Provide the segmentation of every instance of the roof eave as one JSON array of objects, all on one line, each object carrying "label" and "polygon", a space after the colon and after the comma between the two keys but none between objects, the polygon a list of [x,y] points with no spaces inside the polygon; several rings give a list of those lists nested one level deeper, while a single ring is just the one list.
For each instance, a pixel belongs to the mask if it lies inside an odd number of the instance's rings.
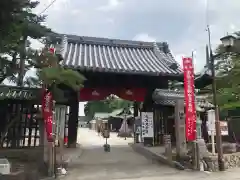
[{"label": "roof eave", "polygon": [[133,71],[128,71],[122,70],[108,69],[104,68],[104,69],[99,68],[85,67],[79,67],[73,66],[63,65],[64,68],[67,68],[78,71],[95,72],[111,73],[120,74],[137,75],[155,76],[166,76],[170,77],[177,78],[180,80],[183,80],[183,73],[178,72],[174,73],[155,72],[151,72]]}]

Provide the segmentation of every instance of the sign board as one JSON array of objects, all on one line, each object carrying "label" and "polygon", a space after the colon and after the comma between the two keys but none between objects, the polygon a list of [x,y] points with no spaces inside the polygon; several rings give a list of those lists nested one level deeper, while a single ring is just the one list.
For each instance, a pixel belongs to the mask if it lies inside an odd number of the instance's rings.
[{"label": "sign board", "polygon": [[142,129],[142,136],[143,138],[147,137],[150,138],[154,137],[153,122],[153,112],[141,112]]},{"label": "sign board", "polygon": [[[220,121],[220,125],[221,135],[223,136],[227,136],[228,134],[228,123],[225,121]],[[212,135],[212,131],[214,133],[214,135],[216,135],[215,126],[214,124],[214,127],[211,127],[210,123],[208,122],[207,121],[208,134],[211,135]],[[209,130],[212,128],[215,128],[214,129],[214,131]]]},{"label": "sign board", "polygon": [[56,105],[55,108],[55,114],[56,128],[56,132],[57,138],[62,138],[63,140],[64,136],[64,132],[66,117],[67,106],[63,105]]},{"label": "sign board", "polygon": [[215,110],[209,110],[207,113],[207,119],[208,117],[207,121],[208,131],[215,131]]},{"label": "sign board", "polygon": [[186,133],[186,137],[187,141],[192,141],[196,140],[196,116],[195,97],[194,78],[194,74],[193,61],[191,57],[187,57],[182,59],[183,63],[184,79],[184,88],[185,106],[185,114],[186,130],[185,128]]}]

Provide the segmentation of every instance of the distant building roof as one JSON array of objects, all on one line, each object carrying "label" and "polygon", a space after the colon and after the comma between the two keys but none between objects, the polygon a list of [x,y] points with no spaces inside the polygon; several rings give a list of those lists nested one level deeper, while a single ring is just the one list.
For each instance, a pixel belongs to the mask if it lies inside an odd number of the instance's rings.
[{"label": "distant building roof", "polygon": [[86,122],[90,121],[90,118],[87,116],[78,116],[78,120],[82,122]]},{"label": "distant building roof", "polygon": [[[157,89],[153,94],[153,99],[157,105],[158,104],[174,106],[175,104],[176,99],[184,99],[184,92],[182,91],[167,90],[163,89]],[[213,108],[214,106],[204,98],[201,96],[196,96],[196,105],[201,108]]]},{"label": "distant building roof", "polygon": [[62,44],[61,54],[64,60],[62,65],[68,68],[91,71],[105,72],[124,73],[137,74],[154,75],[152,76],[165,75],[176,76],[182,75],[182,71],[179,65],[175,60],[170,51],[167,43],[163,42],[161,43],[136,41],[124,40],[101,38],[58,34],[55,38],[62,39]]},{"label": "distant building roof", "polygon": [[110,113],[96,112],[94,115],[94,119],[105,119],[110,117]]},{"label": "distant building roof", "polygon": [[[121,118],[125,117],[124,108],[120,108],[122,109],[117,109],[111,112],[112,113],[97,112],[94,114],[94,119],[106,119],[110,117],[117,117]],[[129,108],[127,114],[126,112],[126,117],[128,118],[133,116],[133,108]]]}]

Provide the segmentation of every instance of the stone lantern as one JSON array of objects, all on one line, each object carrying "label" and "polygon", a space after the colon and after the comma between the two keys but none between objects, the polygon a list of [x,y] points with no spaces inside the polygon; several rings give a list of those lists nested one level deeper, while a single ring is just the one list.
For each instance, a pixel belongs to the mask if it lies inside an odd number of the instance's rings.
[{"label": "stone lantern", "polygon": [[201,139],[202,137],[202,128],[201,130],[202,121],[200,117],[200,113],[204,111],[205,110],[196,105],[196,114],[197,112],[196,116],[197,114],[196,125],[197,135],[197,139]]}]

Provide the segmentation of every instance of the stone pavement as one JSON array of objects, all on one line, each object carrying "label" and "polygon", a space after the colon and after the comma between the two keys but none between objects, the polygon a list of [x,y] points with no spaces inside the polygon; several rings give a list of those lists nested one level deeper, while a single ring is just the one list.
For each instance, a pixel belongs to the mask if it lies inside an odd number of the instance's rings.
[{"label": "stone pavement", "polygon": [[127,144],[133,141],[131,138],[124,140],[124,138],[119,138],[116,134],[112,133],[108,143],[111,145],[111,152],[104,152],[103,147],[105,141],[102,137],[98,136],[96,132],[88,129],[80,128],[78,138],[78,143],[80,143],[82,148],[82,152],[74,159],[70,162],[69,167],[68,175],[60,179],[67,180],[113,180],[111,179],[120,180],[156,180],[160,178],[164,178],[164,180],[188,180],[192,179],[219,180],[229,178],[227,180],[240,179],[240,173],[238,173],[238,170],[232,170],[227,172],[221,173],[209,173],[199,172],[179,171],[175,169],[159,164],[155,164],[132,150],[132,148]]}]

